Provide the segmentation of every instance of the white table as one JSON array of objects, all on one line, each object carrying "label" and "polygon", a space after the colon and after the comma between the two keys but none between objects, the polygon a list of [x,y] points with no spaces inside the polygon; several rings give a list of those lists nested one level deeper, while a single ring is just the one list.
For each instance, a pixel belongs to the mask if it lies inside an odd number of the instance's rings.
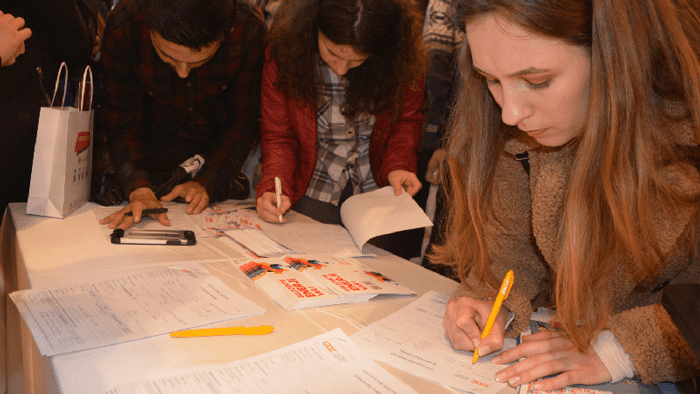
[{"label": "white table", "polygon": [[[210,238],[200,239],[196,246],[127,246],[113,245],[106,241],[92,211],[97,205],[87,204],[66,219],[54,219],[26,215],[26,204],[11,204],[2,226],[3,280],[3,306],[9,299],[5,295],[13,290],[80,283],[144,267],[170,265],[174,262],[199,261],[229,286],[267,310],[264,314],[236,320],[236,325],[270,324],[276,328],[273,334],[257,337],[211,337],[176,340],[164,335],[96,349],[48,357],[41,356],[29,331],[10,300],[7,304],[7,371],[8,393],[98,393],[110,386],[168,376],[198,368],[211,367],[283,347],[337,328],[350,335],[412,302],[415,297],[386,297],[368,302],[294,311],[285,311],[230,263],[236,256]],[[451,294],[459,285],[455,282],[400,258],[377,249],[378,258],[362,258],[364,263],[414,290],[420,295],[430,290]],[[450,389],[384,365],[389,371],[421,393],[455,393]]]}]

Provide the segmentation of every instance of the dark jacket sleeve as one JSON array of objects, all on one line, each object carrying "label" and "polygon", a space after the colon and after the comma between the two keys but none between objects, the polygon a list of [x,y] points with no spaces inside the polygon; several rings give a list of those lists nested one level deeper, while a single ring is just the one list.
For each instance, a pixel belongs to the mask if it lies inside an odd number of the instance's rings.
[{"label": "dark jacket sleeve", "polygon": [[282,181],[282,193],[290,197],[293,205],[303,195],[314,167],[316,158],[315,148],[316,136],[305,139],[300,138],[300,132],[304,135],[310,134],[316,130],[316,118],[306,118],[306,114],[315,115],[307,106],[303,108],[296,108],[289,101],[285,95],[276,85],[278,78],[278,70],[269,46],[266,50],[263,74],[261,110],[262,114],[261,140],[262,156],[262,168],[263,176],[257,187],[257,195],[261,196],[266,192],[275,191],[274,178],[279,177]]},{"label": "dark jacket sleeve", "polygon": [[226,120],[222,126],[223,136],[219,145],[208,155],[206,164],[194,180],[205,186],[210,198],[215,196],[217,191],[226,189],[225,184],[231,177],[239,172],[248,155],[258,142],[260,137],[260,121],[261,85],[263,69],[265,45],[267,30],[261,15],[252,11],[245,14],[239,11],[238,18],[245,18],[233,28],[241,31],[234,31],[233,34],[241,37],[241,48],[242,66],[238,71],[231,82],[232,88],[228,90],[227,102],[228,112]]},{"label": "dark jacket sleeve", "polygon": [[87,62],[92,52],[94,40],[96,35],[99,6],[98,0],[54,0],[50,1],[36,0],[24,0],[33,22],[33,33],[40,35],[45,45],[46,50],[54,57],[71,65],[75,65]]},{"label": "dark jacket sleeve", "polygon": [[378,115],[372,134],[370,146],[370,161],[375,181],[379,187],[389,186],[388,175],[394,170],[405,170],[413,173],[417,173],[417,153],[421,138],[424,118],[423,113],[423,107],[425,92],[425,84],[422,74],[411,86],[406,86],[400,113],[394,118],[386,112]]}]

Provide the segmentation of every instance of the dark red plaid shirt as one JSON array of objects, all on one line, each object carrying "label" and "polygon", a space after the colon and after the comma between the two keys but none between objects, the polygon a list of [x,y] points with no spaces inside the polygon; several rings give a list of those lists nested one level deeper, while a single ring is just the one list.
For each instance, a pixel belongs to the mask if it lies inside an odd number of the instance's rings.
[{"label": "dark red plaid shirt", "polygon": [[238,173],[247,156],[259,139],[260,95],[265,40],[267,29],[260,11],[245,0],[238,0],[238,9],[234,28],[224,39],[214,56],[204,64],[191,70],[187,78],[180,78],[172,68],[161,60],[153,47],[144,17],[129,1],[122,1],[108,18],[101,54],[104,71],[105,104],[97,111],[104,111],[101,117],[106,124],[110,160],[118,175],[127,196],[138,187],[153,187],[155,172],[165,173],[175,170],[179,164],[196,154],[204,156],[205,164],[194,180],[204,186],[210,197],[234,175]]}]

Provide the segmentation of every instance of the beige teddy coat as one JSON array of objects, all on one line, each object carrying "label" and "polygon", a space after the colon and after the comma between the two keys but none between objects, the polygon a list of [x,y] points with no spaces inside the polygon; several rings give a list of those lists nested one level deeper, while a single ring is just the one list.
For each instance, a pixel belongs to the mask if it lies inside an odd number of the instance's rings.
[{"label": "beige teddy coat", "polygon": [[[568,176],[573,157],[573,148],[552,149],[540,146],[526,135],[507,142],[495,173],[495,211],[500,223],[487,225],[487,246],[494,262],[493,273],[502,278],[509,269],[513,269],[515,274],[514,285],[504,305],[517,317],[506,334],[513,337],[524,330],[534,307],[542,306],[533,300],[551,291],[549,282],[557,268],[555,241],[562,212]],[[612,287],[614,304],[607,328],[612,331],[622,347],[631,357],[636,375],[643,383],[654,384],[664,381],[680,381],[698,373],[700,364],[660,303],[662,292],[654,289],[658,283],[700,283],[700,258],[697,253],[690,255],[676,247],[677,240],[685,234],[691,215],[699,214],[690,210],[674,213],[660,206],[655,215],[661,249],[667,254],[667,266],[645,292],[635,291],[636,284],[628,268],[633,262],[618,257],[621,263],[616,265]],[[468,292],[463,286],[454,296],[470,295],[480,298],[477,293],[488,294],[476,278],[468,277],[467,282],[475,293]],[[675,186],[697,194],[690,182],[673,171],[664,172]],[[690,145],[696,145],[689,129],[674,131],[676,138]],[[530,173],[529,177],[514,155],[527,151],[529,155]]]}]

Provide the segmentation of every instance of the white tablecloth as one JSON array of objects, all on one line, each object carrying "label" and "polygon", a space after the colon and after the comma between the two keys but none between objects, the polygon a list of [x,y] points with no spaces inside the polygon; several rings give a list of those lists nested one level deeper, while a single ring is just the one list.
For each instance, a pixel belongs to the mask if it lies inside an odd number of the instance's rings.
[{"label": "white tablecloth", "polygon": [[[96,393],[115,385],[168,376],[198,368],[207,368],[269,351],[339,328],[349,335],[409,304],[415,297],[385,297],[368,302],[294,311],[285,311],[230,263],[240,257],[211,238],[200,239],[196,246],[134,246],[112,245],[106,240],[92,211],[96,205],[88,204],[66,219],[55,219],[25,215],[26,204],[11,204],[3,222],[1,242],[3,257],[2,305],[7,307],[7,324],[0,327],[0,341],[6,326],[7,346],[6,357],[0,357],[7,365],[7,393],[27,393]],[[140,267],[169,265],[187,261],[201,261],[214,274],[235,290],[268,310],[264,314],[237,320],[236,325],[270,324],[275,327],[274,335],[255,337],[215,337],[175,340],[164,335],[107,347],[49,357],[41,356],[27,327],[6,294],[14,290],[80,283]],[[407,261],[377,249],[378,258],[362,258],[365,264],[409,287],[421,295],[430,290],[451,294],[459,284]],[[452,389],[440,386],[390,367],[384,367],[421,393],[454,393]]]}]

